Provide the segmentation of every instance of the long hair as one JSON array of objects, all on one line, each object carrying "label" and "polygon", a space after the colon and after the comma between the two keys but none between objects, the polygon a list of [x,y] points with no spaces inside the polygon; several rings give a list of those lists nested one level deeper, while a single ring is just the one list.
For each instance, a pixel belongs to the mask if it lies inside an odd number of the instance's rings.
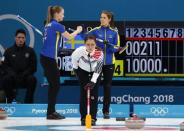
[{"label": "long hair", "polygon": [[101,14],[106,14],[109,19],[111,19],[110,23],[109,23],[111,28],[115,28],[114,21],[114,16],[112,12],[104,10],[104,11],[101,12]]},{"label": "long hair", "polygon": [[49,6],[48,9],[47,17],[46,26],[49,22],[50,24],[51,19],[55,18],[54,17],[55,12],[56,13],[60,13],[64,8],[60,6]]}]

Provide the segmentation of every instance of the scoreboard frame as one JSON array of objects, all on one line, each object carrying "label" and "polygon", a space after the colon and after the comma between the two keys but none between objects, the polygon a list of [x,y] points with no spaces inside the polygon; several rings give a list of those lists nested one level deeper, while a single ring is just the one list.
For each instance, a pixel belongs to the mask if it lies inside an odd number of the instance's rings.
[{"label": "scoreboard frame", "polygon": [[[127,74],[125,69],[124,73],[125,71],[125,76],[130,77],[174,77],[184,77],[184,53],[183,49],[184,45],[184,23],[182,22],[126,22],[125,27],[125,34],[126,44],[129,45],[129,50],[126,51],[126,62],[128,63],[127,68],[128,68],[128,72]],[[130,67],[131,63],[132,64],[133,71],[131,74]],[[130,54],[133,60],[129,60]],[[135,70],[135,68],[139,68],[141,70]],[[165,54],[162,52],[166,52]],[[163,70],[163,66],[165,66],[164,68]],[[178,60],[183,60],[181,61]],[[176,67],[174,68],[171,67]],[[146,70],[147,67],[147,72]]]},{"label": "scoreboard frame", "polygon": [[[164,21],[119,21],[114,23],[118,30],[120,37],[120,46],[129,45],[128,49],[123,53],[121,54],[115,53],[116,59],[115,68],[113,80],[124,81],[180,81],[184,81],[184,22]],[[93,28],[100,25],[98,21],[66,21],[62,23],[66,26],[66,29],[71,28],[75,29],[76,26],[82,24],[86,32]],[[169,50],[175,50],[176,47],[172,46],[178,42],[180,42],[176,45],[182,44],[181,48],[177,48],[178,51],[174,51],[174,56],[171,51],[167,52],[165,48],[168,50],[168,46],[172,45]],[[73,76],[72,72],[70,73],[61,71],[61,75],[68,77]],[[138,71],[133,70],[133,63],[137,63],[137,65],[135,64],[134,67],[135,68],[139,67]],[[172,66],[166,63],[172,62]],[[154,69],[150,68],[154,65]],[[144,67],[147,67],[146,71],[145,71]],[[162,56],[163,52],[166,54]],[[173,60],[174,58],[179,60]],[[146,65],[141,67],[140,65]],[[168,57],[167,55],[168,52]],[[183,62],[178,62],[181,61]]]}]

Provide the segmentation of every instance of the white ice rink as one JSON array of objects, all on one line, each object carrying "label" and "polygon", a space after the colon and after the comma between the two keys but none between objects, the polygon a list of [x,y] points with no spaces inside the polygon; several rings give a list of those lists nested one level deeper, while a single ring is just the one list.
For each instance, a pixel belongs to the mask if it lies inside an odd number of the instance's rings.
[{"label": "white ice rink", "polygon": [[[80,126],[80,118],[67,118],[63,120],[47,120],[43,117],[10,117],[5,120],[0,120],[0,131],[86,131],[86,130],[85,126]],[[177,131],[181,130],[179,125],[184,121],[184,119],[178,119],[169,118],[165,119],[153,118],[147,118],[145,123],[145,127],[142,129],[136,129],[140,131],[142,130],[153,131]],[[87,129],[89,131],[104,131],[102,130],[111,131],[117,131],[126,130],[124,131],[131,130],[126,128],[125,125],[124,121],[116,121],[114,117],[108,120],[105,120],[101,118],[98,118],[96,125],[91,128],[92,129]]]}]

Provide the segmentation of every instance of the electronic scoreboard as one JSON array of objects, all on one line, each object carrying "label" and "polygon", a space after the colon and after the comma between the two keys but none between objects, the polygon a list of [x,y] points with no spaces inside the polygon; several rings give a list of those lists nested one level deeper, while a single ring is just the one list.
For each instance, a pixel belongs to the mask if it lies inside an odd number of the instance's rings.
[{"label": "electronic scoreboard", "polygon": [[[115,23],[118,30],[119,35],[121,40],[120,45],[123,46],[128,45],[128,47],[124,53],[120,54],[116,53],[116,60],[113,80],[139,80],[147,81],[150,80],[168,80],[175,81],[179,80],[184,81],[184,22],[157,22],[145,21],[141,22],[141,21],[136,22],[126,21],[119,21]],[[71,22],[65,22],[64,25],[66,25],[66,30],[69,27],[74,28],[82,23],[85,25],[85,31],[88,31],[94,27],[99,26],[99,22],[89,22],[85,21],[79,22],[80,21],[75,22],[73,21]],[[76,39],[65,43],[70,44],[71,42],[71,47],[77,47],[83,45],[82,37],[78,36]],[[67,63],[67,59],[72,60],[67,56],[64,60],[65,63]],[[64,74],[69,74],[65,72]]]},{"label": "electronic scoreboard", "polygon": [[184,77],[184,23],[174,22],[132,22],[128,23],[129,22],[125,23],[125,34],[126,44],[130,47],[126,50],[126,54],[124,62],[125,62],[124,75],[124,77],[160,77],[164,78],[166,77],[171,78]]}]

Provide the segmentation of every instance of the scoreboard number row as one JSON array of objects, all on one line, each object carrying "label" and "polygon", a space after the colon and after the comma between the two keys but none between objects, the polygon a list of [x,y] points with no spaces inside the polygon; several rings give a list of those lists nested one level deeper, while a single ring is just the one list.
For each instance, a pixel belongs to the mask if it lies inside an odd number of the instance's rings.
[{"label": "scoreboard number row", "polygon": [[126,38],[184,38],[184,28],[126,28]]}]

